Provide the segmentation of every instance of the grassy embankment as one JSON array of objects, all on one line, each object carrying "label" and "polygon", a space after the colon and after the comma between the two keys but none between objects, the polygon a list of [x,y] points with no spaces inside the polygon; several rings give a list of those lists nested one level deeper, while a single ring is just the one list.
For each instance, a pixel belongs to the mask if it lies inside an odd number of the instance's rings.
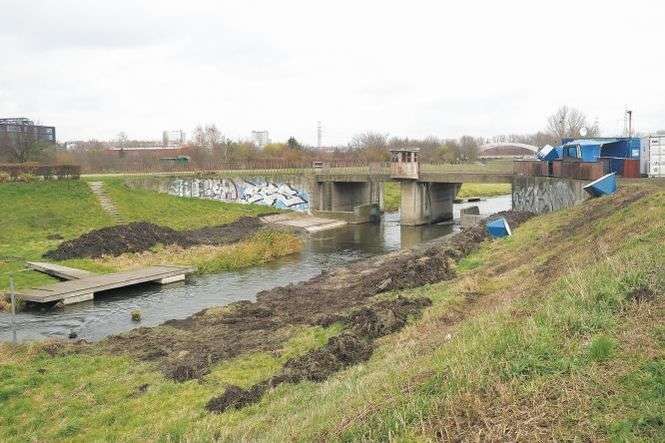
[{"label": "grassy embankment", "polygon": [[[39,260],[44,252],[55,247],[64,239],[71,239],[91,230],[113,225],[113,221],[102,209],[85,181],[66,181],[0,184],[0,212],[2,216],[2,228],[0,232],[0,291],[8,288],[9,272],[13,273],[17,287],[28,287],[53,281],[50,277],[31,271],[22,271],[25,260]],[[90,259],[66,260],[63,264],[98,272],[110,272],[133,266],[154,263],[195,264],[204,272],[236,269],[265,262],[279,256],[295,252],[301,247],[298,239],[289,233],[258,232],[253,238],[236,244],[218,247],[197,247],[184,250],[171,247],[159,247],[154,251],[138,254],[126,254],[118,258],[94,260]],[[268,206],[242,205],[192,199],[184,199],[142,190],[129,190],[118,179],[106,181],[105,190],[114,201],[122,217],[129,221],[147,221],[177,229],[189,229],[232,222],[242,216],[256,215],[272,211]]]},{"label": "grassy embankment", "polygon": [[[511,193],[511,185],[507,183],[488,184],[486,183],[464,183],[457,195],[458,198],[481,197],[492,197]],[[395,211],[399,210],[401,198],[400,191],[400,185],[396,182],[386,182],[384,185],[384,205],[385,211]]]},{"label": "grassy embankment", "polygon": [[121,356],[68,355],[52,357],[40,350],[41,346],[0,347],[0,403],[0,439],[7,440],[213,440],[451,440],[665,440],[665,278],[665,191],[653,191],[641,197],[632,189],[609,198],[597,199],[578,207],[535,218],[515,230],[512,238],[484,243],[478,252],[458,263],[456,280],[400,292],[404,296],[429,296],[434,306],[400,332],[380,339],[371,360],[341,372],[322,383],[283,384],[266,395],[261,402],[241,410],[216,415],[205,413],[203,406],[228,383],[249,386],[275,372],[286,357],[325,343],[325,337],[338,332],[334,329],[306,328],[298,333],[280,355],[252,354],[219,365],[203,381],[171,382],[154,369]]}]

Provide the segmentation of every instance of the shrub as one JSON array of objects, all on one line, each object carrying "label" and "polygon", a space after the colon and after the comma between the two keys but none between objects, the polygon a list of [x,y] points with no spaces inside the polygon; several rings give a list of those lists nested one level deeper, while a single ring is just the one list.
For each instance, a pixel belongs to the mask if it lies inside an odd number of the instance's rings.
[{"label": "shrub", "polygon": [[11,177],[8,173],[0,171],[0,183],[5,183],[11,181]]},{"label": "shrub", "polygon": [[27,183],[36,181],[37,177],[32,174],[26,173],[20,173],[20,174],[16,176],[15,181],[18,182]]},{"label": "shrub", "polygon": [[141,314],[140,310],[135,310],[131,311],[131,318],[134,322],[138,322],[141,321]]}]

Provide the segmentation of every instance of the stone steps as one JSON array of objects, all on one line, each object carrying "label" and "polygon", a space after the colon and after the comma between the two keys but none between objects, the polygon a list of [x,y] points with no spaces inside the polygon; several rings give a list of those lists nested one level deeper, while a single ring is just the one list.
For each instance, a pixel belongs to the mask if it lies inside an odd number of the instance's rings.
[{"label": "stone steps", "polygon": [[114,222],[121,224],[127,223],[127,221],[120,213],[111,198],[106,194],[104,190],[104,186],[103,182],[96,181],[94,182],[88,182],[89,187],[93,193],[97,198],[103,210],[110,215]]}]

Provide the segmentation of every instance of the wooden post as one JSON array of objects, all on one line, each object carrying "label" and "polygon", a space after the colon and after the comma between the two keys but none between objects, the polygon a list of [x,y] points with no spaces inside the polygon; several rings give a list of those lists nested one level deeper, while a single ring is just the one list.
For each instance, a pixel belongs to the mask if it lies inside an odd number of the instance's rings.
[{"label": "wooden post", "polygon": [[16,344],[17,342],[17,338],[15,320],[15,289],[13,277],[10,273],[9,277],[10,287],[11,309],[11,324],[13,343]]}]

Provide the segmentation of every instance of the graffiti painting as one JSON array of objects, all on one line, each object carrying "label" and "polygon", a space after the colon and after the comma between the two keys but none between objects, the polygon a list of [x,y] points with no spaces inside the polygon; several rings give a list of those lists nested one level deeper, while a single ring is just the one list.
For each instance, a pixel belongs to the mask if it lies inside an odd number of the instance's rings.
[{"label": "graffiti painting", "polygon": [[306,190],[299,189],[288,183],[275,183],[262,178],[248,179],[176,179],[169,183],[168,192],[173,195],[184,197],[204,198],[228,202],[265,205],[283,209],[289,209],[299,211],[309,211],[309,200]]}]

